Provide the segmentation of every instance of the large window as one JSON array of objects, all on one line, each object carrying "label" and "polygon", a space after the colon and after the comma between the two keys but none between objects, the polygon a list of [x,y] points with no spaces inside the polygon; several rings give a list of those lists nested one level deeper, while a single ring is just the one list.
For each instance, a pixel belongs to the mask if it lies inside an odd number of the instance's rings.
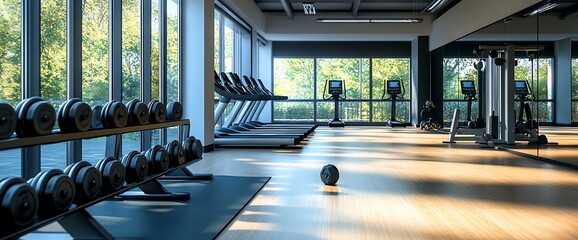
[{"label": "large window", "polygon": [[[518,58],[515,70],[515,80],[527,80],[533,93],[532,97],[533,101],[528,102],[532,108],[533,117],[538,116],[539,122],[553,122],[553,109],[554,105],[553,92],[552,58],[542,58],[533,61],[527,58]],[[459,80],[473,80],[477,86],[477,70],[473,67],[478,60],[471,58],[444,58],[443,63],[443,83],[444,111],[443,115],[445,124],[451,122],[455,108],[461,110],[459,121],[463,122],[466,121],[467,102],[461,92],[459,85]],[[478,102],[474,101],[472,105],[472,119],[477,118],[478,106]],[[519,101],[515,101],[516,106],[515,109],[518,109]]]},{"label": "large window", "polygon": [[[477,85],[478,79],[477,71],[474,67],[474,64],[478,63],[478,60],[471,58],[443,58],[443,122],[448,123],[452,121],[454,111],[459,108],[460,112],[460,116],[459,121],[464,123],[467,119],[467,100],[465,100],[464,96],[461,92],[460,85],[460,80],[472,80],[478,91]],[[476,119],[478,111],[478,101],[473,101],[472,104],[471,114],[471,119]]]},{"label": "large window", "polygon": [[[141,12],[139,0],[122,0],[122,18],[118,19],[109,12],[111,0],[86,0],[78,1],[81,6],[82,15],[72,14],[77,8],[69,8],[69,0],[54,0],[30,1],[31,5],[22,5],[22,0],[0,0],[0,100],[16,106],[23,96],[22,85],[40,86],[40,96],[51,103],[57,111],[62,103],[67,99],[67,90],[78,87],[82,89],[82,99],[91,106],[102,105],[110,99],[110,86],[122,85],[122,100],[126,102],[130,99],[141,98],[141,26],[141,17],[151,17],[152,70],[153,91],[157,96],[145,96],[158,99],[158,90],[162,85],[167,91],[168,101],[178,101],[180,93],[179,62],[179,11],[178,0],[153,0],[150,14]],[[22,159],[21,149],[3,150],[0,165],[0,176],[18,176],[25,171],[27,177],[31,177],[30,169],[21,170],[22,160],[33,164],[40,163],[41,170],[53,168],[63,169],[67,161],[67,153],[80,151],[83,159],[70,159],[74,161],[85,160],[95,163],[104,157],[106,142],[105,138],[82,140],[82,149],[77,144],[68,146],[64,143],[42,145],[40,155],[32,154],[27,159]],[[121,25],[122,39],[122,67],[119,72],[111,73],[116,69],[109,58],[110,54],[110,46],[118,47],[117,42],[110,42],[109,26]],[[70,27],[67,20],[69,16],[82,17],[82,49],[68,49],[67,33]],[[68,79],[67,72],[69,53],[77,55],[79,50],[82,58],[74,61],[74,69],[79,69],[76,64],[82,63],[82,78]],[[40,41],[40,48],[37,52],[35,47],[21,41],[22,29],[29,29],[39,19],[39,31],[26,32],[31,39]],[[126,150],[140,150],[140,134],[125,134],[123,144]],[[160,34],[167,31],[166,65],[161,64]],[[167,28],[161,27],[158,23],[162,20],[159,6],[166,1],[167,7]],[[24,7],[36,7],[35,3],[40,5],[40,16],[23,15]],[[40,64],[39,68],[34,68],[29,78],[22,79],[22,70],[34,65],[39,59]],[[26,62],[22,62],[22,49],[31,49]],[[167,80],[160,77],[161,66],[167,66]],[[108,79],[112,75],[120,75],[124,77],[116,79]],[[169,130],[175,140],[178,132]],[[34,69],[39,71],[40,77],[36,77]],[[67,85],[69,81],[74,81],[74,86]],[[31,88],[34,95],[36,88]]]},{"label": "large window", "polygon": [[[553,58],[542,58],[531,60],[527,58],[516,59],[518,63],[515,69],[515,80],[527,80],[531,89],[533,101],[530,102],[533,118],[537,118],[538,122],[545,122],[549,123],[553,122],[554,109],[553,78]],[[517,101],[515,105],[519,105]]]},{"label": "large window", "polygon": [[341,79],[345,81],[345,88],[347,99],[340,102],[340,118],[348,122],[385,122],[391,119],[391,100],[385,96],[382,100],[384,81],[396,79],[402,80],[405,92],[397,103],[397,112],[396,119],[409,123],[409,95],[410,91],[409,78],[409,58],[274,58],[274,94],[288,96],[290,100],[274,102],[273,109],[274,121],[297,121],[310,122],[314,121],[325,122],[333,118],[334,112],[334,104],[327,94],[326,81],[333,79]]},{"label": "large window", "polygon": [[[0,65],[0,99],[7,102],[15,107],[21,99],[21,47],[20,49],[21,41],[21,0],[0,0],[0,37]],[[21,153],[20,149],[2,150],[2,161],[0,161],[0,176],[19,176],[21,169],[20,165]]]}]

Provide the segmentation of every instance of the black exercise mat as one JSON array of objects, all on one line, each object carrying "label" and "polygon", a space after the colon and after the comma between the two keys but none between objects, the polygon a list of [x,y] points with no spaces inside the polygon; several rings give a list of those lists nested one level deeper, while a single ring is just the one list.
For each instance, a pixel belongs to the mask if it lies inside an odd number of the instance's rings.
[{"label": "black exercise mat", "polygon": [[268,181],[271,177],[248,177],[226,176],[215,176],[212,181],[160,181],[170,192],[188,192],[192,195],[189,201],[142,201],[138,200],[122,201],[105,201],[87,209],[103,227],[116,238],[123,239],[214,239],[250,201]]}]

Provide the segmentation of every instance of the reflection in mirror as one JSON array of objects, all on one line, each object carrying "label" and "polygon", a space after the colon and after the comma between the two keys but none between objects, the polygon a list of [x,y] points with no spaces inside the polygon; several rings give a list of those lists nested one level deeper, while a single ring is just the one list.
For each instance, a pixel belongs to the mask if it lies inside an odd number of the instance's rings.
[{"label": "reflection in mirror", "polygon": [[[486,117],[486,127],[489,133],[492,128],[497,128],[498,132],[492,132],[494,143],[505,142],[502,146],[517,152],[572,165],[578,168],[578,161],[574,156],[573,150],[578,150],[578,129],[574,128],[578,122],[578,42],[573,42],[578,36],[578,31],[575,27],[578,22],[578,3],[558,3],[554,1],[545,1],[484,28],[444,47],[443,72],[443,96],[444,104],[443,119],[445,123],[450,123],[455,107],[466,113],[468,105],[458,88],[459,80],[472,80],[477,83],[478,99],[471,104],[472,119]],[[518,88],[512,85],[512,95],[496,93],[507,87],[499,83],[511,78],[516,81]],[[479,63],[487,84],[479,85],[480,79],[475,73]],[[513,73],[509,72],[508,58],[514,59]],[[458,120],[464,124],[470,119],[463,113]],[[507,133],[508,126],[514,129],[513,140]],[[509,56],[508,46],[512,46],[513,56]],[[482,117],[477,116],[479,108],[484,108],[486,112],[480,111]],[[513,98],[513,107],[509,108],[509,98]],[[498,122],[493,122],[492,113],[498,117]],[[515,145],[507,144],[515,141]]]}]

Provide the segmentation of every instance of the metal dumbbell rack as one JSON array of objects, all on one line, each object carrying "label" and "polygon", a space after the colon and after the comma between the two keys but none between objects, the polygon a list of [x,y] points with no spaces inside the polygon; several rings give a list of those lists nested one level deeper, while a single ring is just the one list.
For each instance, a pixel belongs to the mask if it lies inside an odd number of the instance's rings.
[{"label": "metal dumbbell rack", "polygon": [[[117,199],[128,200],[132,199],[147,200],[185,200],[190,199],[190,193],[171,193],[157,180],[164,175],[168,179],[195,180],[208,180],[212,179],[212,174],[195,175],[185,167],[201,159],[196,159],[176,167],[172,167],[163,172],[154,174],[149,176],[143,181],[129,184],[115,192],[101,195],[99,197],[81,205],[75,206],[66,211],[45,219],[38,219],[30,226],[6,232],[1,232],[0,239],[16,239],[24,235],[49,224],[56,221],[75,239],[113,239],[112,235],[98,223],[86,209],[100,202],[110,199]],[[49,135],[23,138],[12,138],[0,140],[0,150],[4,150],[16,148],[92,138],[107,136],[116,136],[116,140],[114,146],[107,145],[107,153],[113,152],[114,157],[118,159],[120,156],[120,149],[121,135],[126,133],[151,130],[174,127],[181,127],[179,131],[179,141],[182,142],[190,133],[190,123],[188,119],[176,121],[120,128],[104,129],[94,129],[86,132],[64,133],[60,133],[56,132]],[[135,188],[140,188],[144,194],[122,194]]]}]

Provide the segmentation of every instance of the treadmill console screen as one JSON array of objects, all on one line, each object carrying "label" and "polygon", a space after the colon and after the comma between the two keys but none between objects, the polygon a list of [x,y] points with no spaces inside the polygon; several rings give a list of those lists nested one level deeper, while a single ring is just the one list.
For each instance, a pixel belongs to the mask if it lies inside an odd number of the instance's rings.
[{"label": "treadmill console screen", "polygon": [[527,81],[523,80],[516,80],[514,81],[515,89],[515,95],[524,95],[524,96],[529,94],[529,90],[527,85]]},{"label": "treadmill console screen", "polygon": [[328,93],[331,95],[339,95],[343,93],[343,80],[328,80],[329,88]]},{"label": "treadmill console screen", "polygon": [[401,88],[401,84],[400,80],[387,80],[387,93],[390,95],[398,95],[402,94]]},{"label": "treadmill console screen", "polygon": [[474,81],[468,80],[467,80],[460,81],[460,82],[462,94],[467,95],[473,95],[477,94],[476,89],[474,83]]}]

